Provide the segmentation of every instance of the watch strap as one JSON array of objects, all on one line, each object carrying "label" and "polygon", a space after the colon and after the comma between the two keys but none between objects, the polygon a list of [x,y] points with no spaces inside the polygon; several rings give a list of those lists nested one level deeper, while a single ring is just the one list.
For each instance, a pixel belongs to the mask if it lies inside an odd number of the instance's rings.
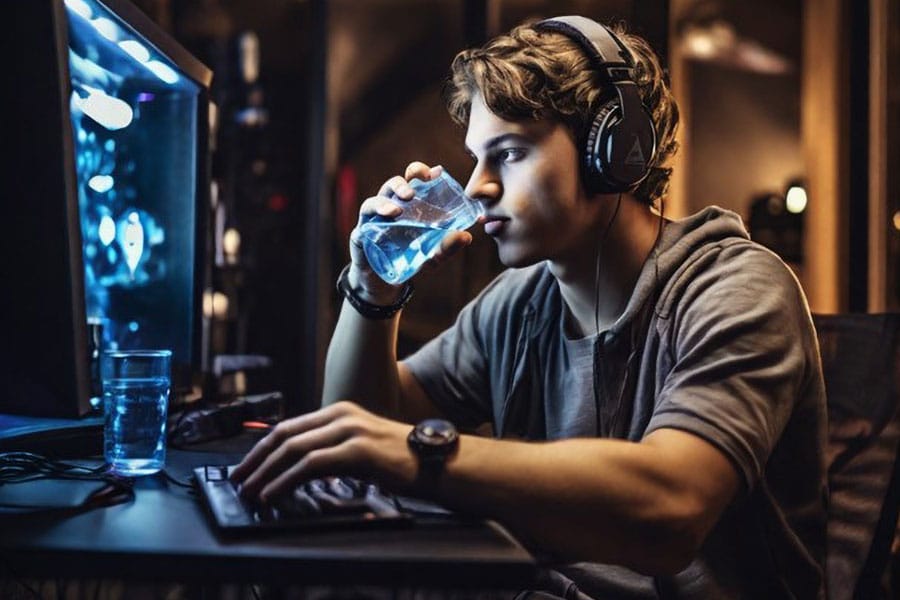
[{"label": "watch strap", "polygon": [[338,291],[360,315],[368,319],[382,320],[391,318],[408,304],[413,294],[414,289],[411,283],[405,283],[401,290],[400,298],[393,304],[384,306],[371,303],[361,298],[351,286],[349,282],[349,270],[353,263],[348,263],[341,272],[338,278],[336,286]]}]

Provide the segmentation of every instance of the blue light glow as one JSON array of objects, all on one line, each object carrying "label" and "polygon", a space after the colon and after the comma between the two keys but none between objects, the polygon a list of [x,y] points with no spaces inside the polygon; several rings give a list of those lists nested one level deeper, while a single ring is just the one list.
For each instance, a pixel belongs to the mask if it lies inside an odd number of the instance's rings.
[{"label": "blue light glow", "polygon": [[118,40],[119,36],[119,27],[111,20],[104,17],[91,20],[91,25],[106,39],[114,42]]},{"label": "blue light glow", "polygon": [[173,84],[178,82],[179,78],[176,72],[166,64],[157,60],[151,60],[144,65],[161,80],[166,83]]},{"label": "blue light glow", "polygon": [[119,244],[124,251],[126,263],[130,272],[131,278],[134,279],[137,267],[144,253],[144,229],[137,211],[130,211],[127,216],[119,222]]},{"label": "blue light glow", "polygon": [[122,129],[130,125],[134,117],[134,113],[130,105],[121,99],[110,96],[101,90],[83,86],[88,94],[87,98],[83,98],[77,93],[73,93],[72,101],[82,112],[107,129],[111,131]]},{"label": "blue light glow", "polygon": [[137,332],[139,329],[139,323],[136,321],[132,321],[128,323],[128,329],[132,332]]},{"label": "blue light glow", "polygon": [[114,177],[107,175],[95,175],[89,179],[88,186],[95,191],[99,193],[104,193],[110,190],[114,184]]},{"label": "blue light glow", "polygon": [[98,236],[101,242],[105,246],[109,246],[115,238],[115,224],[112,218],[105,214],[101,219],[98,229]]},{"label": "blue light glow", "polygon": [[82,0],[65,0],[66,6],[73,12],[86,19],[90,19],[93,13],[89,5]]},{"label": "blue light glow", "polygon": [[150,51],[142,44],[135,40],[123,40],[118,44],[121,49],[140,63],[145,63],[150,60]]}]

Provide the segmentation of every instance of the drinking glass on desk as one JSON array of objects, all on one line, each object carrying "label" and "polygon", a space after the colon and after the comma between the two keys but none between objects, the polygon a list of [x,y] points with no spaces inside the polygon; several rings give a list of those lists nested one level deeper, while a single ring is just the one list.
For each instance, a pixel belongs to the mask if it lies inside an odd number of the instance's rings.
[{"label": "drinking glass on desk", "polygon": [[148,475],[159,471],[164,467],[166,454],[166,424],[172,352],[168,350],[109,350],[102,353],[101,372],[105,420],[104,433],[104,458],[114,472],[127,476]]}]

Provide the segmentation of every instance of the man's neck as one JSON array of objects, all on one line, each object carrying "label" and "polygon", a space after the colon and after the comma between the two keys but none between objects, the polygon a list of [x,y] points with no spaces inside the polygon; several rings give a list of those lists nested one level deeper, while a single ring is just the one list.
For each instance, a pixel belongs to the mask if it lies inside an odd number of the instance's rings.
[{"label": "man's neck", "polygon": [[[566,329],[573,337],[583,337],[607,329],[623,314],[632,295],[638,277],[656,241],[659,230],[659,217],[633,198],[623,197],[617,212],[613,203],[607,217],[599,219],[596,235],[585,240],[578,251],[566,259],[554,261],[551,265],[551,271],[557,279],[568,311]],[[598,251],[600,258],[598,282],[597,275],[597,261]]]}]

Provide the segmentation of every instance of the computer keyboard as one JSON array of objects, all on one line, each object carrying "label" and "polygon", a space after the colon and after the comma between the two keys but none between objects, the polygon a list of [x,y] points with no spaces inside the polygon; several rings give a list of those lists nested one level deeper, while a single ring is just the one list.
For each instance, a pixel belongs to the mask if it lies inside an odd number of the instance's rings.
[{"label": "computer keyboard", "polygon": [[415,516],[439,517],[452,515],[450,511],[429,502],[399,497],[385,492],[375,484],[348,477],[329,477],[313,480],[297,486],[291,494],[265,506],[244,500],[228,478],[234,466],[207,465],[194,469],[195,478],[208,508],[217,526],[222,530],[231,531],[275,529],[288,530],[387,525],[400,526],[410,523]]}]

